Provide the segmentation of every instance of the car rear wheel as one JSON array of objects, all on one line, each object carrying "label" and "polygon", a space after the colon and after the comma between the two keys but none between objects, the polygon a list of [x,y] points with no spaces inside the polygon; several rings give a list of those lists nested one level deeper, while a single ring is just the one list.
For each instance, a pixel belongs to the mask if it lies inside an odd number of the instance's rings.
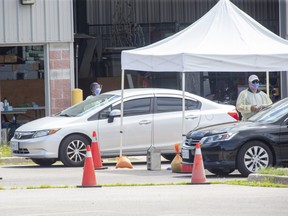
[{"label": "car rear wheel", "polygon": [[56,162],[58,160],[56,159],[31,159],[32,161],[40,166],[46,167],[50,166]]},{"label": "car rear wheel", "polygon": [[83,166],[86,154],[86,146],[90,143],[89,139],[81,135],[74,134],[67,137],[62,141],[60,146],[59,153],[60,159],[62,163],[66,166],[71,167],[76,167]]},{"label": "car rear wheel", "polygon": [[236,169],[224,169],[210,168],[212,169],[207,169],[208,171],[218,176],[227,176],[235,170]]},{"label": "car rear wheel", "polygon": [[244,176],[248,176],[251,173],[255,173],[261,169],[266,168],[274,163],[273,162],[273,156],[271,151],[267,145],[260,141],[251,141],[247,143],[240,149],[240,150],[237,157],[237,164],[239,172]]}]

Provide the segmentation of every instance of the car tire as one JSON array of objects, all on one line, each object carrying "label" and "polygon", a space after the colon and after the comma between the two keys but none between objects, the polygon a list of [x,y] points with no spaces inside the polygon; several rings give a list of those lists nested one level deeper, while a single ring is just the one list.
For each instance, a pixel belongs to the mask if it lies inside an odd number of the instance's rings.
[{"label": "car tire", "polygon": [[243,176],[247,176],[252,173],[255,173],[261,169],[268,167],[273,165],[273,155],[270,149],[267,145],[260,141],[250,141],[245,144],[240,150],[237,157],[237,166],[238,170]]},{"label": "car tire", "polygon": [[59,155],[61,162],[65,165],[63,166],[72,167],[76,167],[83,166],[84,164],[85,159],[86,155],[86,146],[91,143],[89,139],[81,135],[75,134],[67,137],[62,141],[59,150]]},{"label": "car tire", "polygon": [[56,162],[57,162],[58,159],[37,159],[33,158],[33,159],[31,158],[32,161],[40,166],[44,167],[48,167],[52,165]]},{"label": "car tire", "polygon": [[212,169],[207,169],[208,171],[218,176],[227,176],[235,170],[236,169],[224,169],[210,168]]}]

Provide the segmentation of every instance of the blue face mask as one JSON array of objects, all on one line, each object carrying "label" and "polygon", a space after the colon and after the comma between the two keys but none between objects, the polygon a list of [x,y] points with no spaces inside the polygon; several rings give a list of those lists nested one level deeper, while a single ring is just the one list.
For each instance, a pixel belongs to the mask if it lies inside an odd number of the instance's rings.
[{"label": "blue face mask", "polygon": [[259,85],[259,83],[252,83],[252,85],[251,85],[254,89],[258,89]]},{"label": "blue face mask", "polygon": [[93,91],[94,95],[99,95],[101,91],[101,88],[98,88]]}]

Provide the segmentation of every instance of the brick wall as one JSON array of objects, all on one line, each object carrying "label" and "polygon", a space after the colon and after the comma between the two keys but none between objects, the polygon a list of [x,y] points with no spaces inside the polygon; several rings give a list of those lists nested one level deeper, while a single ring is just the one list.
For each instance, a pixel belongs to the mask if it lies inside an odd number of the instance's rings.
[{"label": "brick wall", "polygon": [[57,113],[62,110],[70,106],[71,106],[71,74],[70,43],[58,43],[56,44],[50,44],[49,49],[49,66],[50,78],[51,112],[52,115]]}]

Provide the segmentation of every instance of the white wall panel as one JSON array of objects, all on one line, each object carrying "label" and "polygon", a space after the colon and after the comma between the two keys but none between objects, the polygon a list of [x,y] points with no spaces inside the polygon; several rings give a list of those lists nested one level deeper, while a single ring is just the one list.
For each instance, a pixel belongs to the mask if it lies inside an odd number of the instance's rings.
[{"label": "white wall panel", "polygon": [[36,0],[36,3],[32,5],[21,5],[19,0],[0,0],[0,45],[19,43],[34,43],[57,42],[71,42],[74,40],[73,29],[73,4],[72,0]]},{"label": "white wall panel", "polygon": [[4,30],[4,40],[11,42],[17,41],[18,39],[18,29],[16,24],[17,22],[17,17],[18,7],[17,2],[12,0],[13,1],[1,0],[5,2],[3,2],[3,12],[0,13],[3,17],[0,18],[3,19],[4,23],[3,28],[4,26],[3,32]]},{"label": "white wall panel", "polygon": [[32,8],[30,7],[18,7],[17,10],[18,11],[16,15],[17,15],[17,19],[15,22],[19,21],[18,22],[18,24],[16,25],[18,29],[17,31],[19,36],[17,40],[17,41],[22,42],[28,41],[32,41],[32,27],[31,23],[32,19],[32,12],[31,14]]},{"label": "white wall panel", "polygon": [[38,17],[32,19],[32,41],[45,41],[46,30],[45,25],[45,12],[42,11],[45,11],[45,5],[44,1],[38,1],[37,3],[38,9],[36,10],[32,10],[32,17]]},{"label": "white wall panel", "polygon": [[[4,26],[5,20],[3,19],[4,17],[5,16],[0,14],[0,30],[1,28],[0,35],[0,41],[4,41]],[[0,1],[0,12],[3,13],[4,11],[4,2],[2,1]]]}]

